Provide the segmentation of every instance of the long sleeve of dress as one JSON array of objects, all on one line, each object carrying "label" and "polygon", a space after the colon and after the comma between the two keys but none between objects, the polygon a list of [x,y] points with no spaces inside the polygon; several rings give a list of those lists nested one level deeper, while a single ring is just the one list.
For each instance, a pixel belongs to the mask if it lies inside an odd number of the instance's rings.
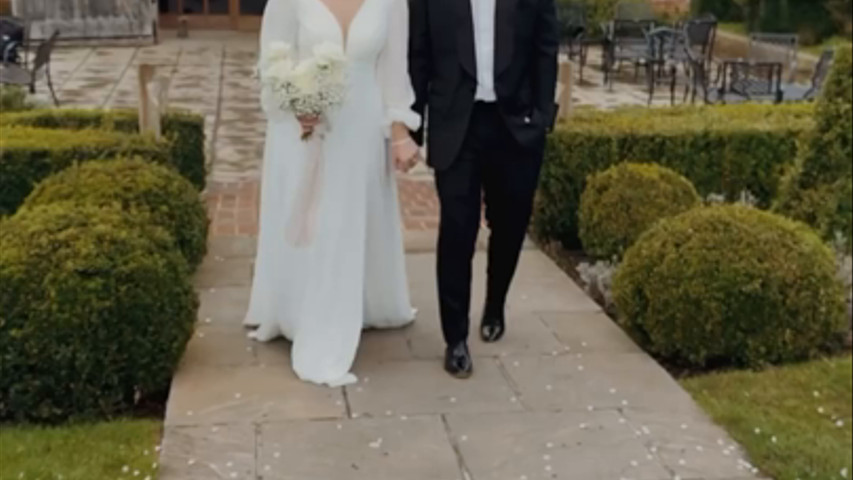
[{"label": "long sleeve of dress", "polygon": [[[290,45],[295,55],[297,51],[298,23],[295,0],[269,0],[265,9],[261,25],[258,70],[259,76],[263,79],[263,70],[264,60],[269,55],[270,46],[278,42]],[[267,88],[261,88],[261,105],[268,117],[281,112],[275,106],[270,93]]]},{"label": "long sleeve of dress", "polygon": [[386,115],[386,126],[390,128],[391,123],[399,122],[405,125],[411,130],[417,130],[420,126],[421,116],[412,109],[415,99],[408,68],[409,21],[408,0],[391,0],[393,4],[389,22],[389,29],[385,46],[379,58],[378,72],[379,82],[382,89]]}]

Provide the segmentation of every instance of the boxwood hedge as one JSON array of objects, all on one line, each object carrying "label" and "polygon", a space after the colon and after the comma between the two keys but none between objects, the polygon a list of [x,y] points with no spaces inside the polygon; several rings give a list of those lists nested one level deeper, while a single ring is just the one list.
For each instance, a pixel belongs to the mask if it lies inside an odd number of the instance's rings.
[{"label": "boxwood hedge", "polygon": [[[138,111],[128,109],[107,110],[87,109],[38,109],[23,112],[0,115],[0,127],[11,126],[26,126],[39,128],[76,130],[89,129],[100,129],[128,133],[139,133]],[[163,116],[162,125],[163,133],[168,143],[170,163],[199,189],[204,189],[206,173],[204,116],[176,110],[168,112]]]},{"label": "boxwood hedge", "polygon": [[49,177],[36,187],[22,208],[26,209],[57,202],[71,202],[83,205],[108,206],[115,205],[128,211],[143,211],[147,213],[151,222],[169,232],[191,267],[196,267],[202,260],[206,252],[208,221],[206,209],[197,190],[190,183],[171,168],[138,159],[128,159],[99,162],[89,162],[71,167]]},{"label": "boxwood hedge", "polygon": [[111,159],[118,157],[138,157],[158,163],[168,164],[170,159],[168,144],[156,142],[153,138],[103,130],[82,130],[76,131],[4,126],[2,140],[0,144],[0,216],[13,213],[38,183],[49,175],[60,171],[78,162]]},{"label": "boxwood hedge", "polygon": [[130,411],[139,399],[166,389],[192,331],[198,304],[190,279],[188,266],[166,231],[149,223],[146,213],[68,203],[57,203],[24,210],[0,221],[0,394],[0,420],[54,422],[75,418],[107,417]]},{"label": "boxwood hedge", "polygon": [[779,105],[750,105],[686,107],[670,109],[631,108],[614,112],[578,111],[568,122],[561,124],[549,138],[535,209],[534,226],[540,236],[559,240],[570,249],[580,246],[578,235],[578,211],[580,198],[589,175],[619,163],[629,161],[645,161],[650,159],[683,175],[692,182],[702,196],[717,192],[734,200],[744,189],[753,192],[762,207],[768,207],[777,194],[781,177],[794,161],[799,137],[813,126],[814,106],[805,104]]}]

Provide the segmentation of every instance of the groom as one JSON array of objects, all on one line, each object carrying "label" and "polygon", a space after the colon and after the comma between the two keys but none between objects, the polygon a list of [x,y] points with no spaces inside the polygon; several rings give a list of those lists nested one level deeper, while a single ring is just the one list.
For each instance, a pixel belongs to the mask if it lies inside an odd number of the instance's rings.
[{"label": "groom", "polygon": [[[551,128],[556,111],[554,102],[557,73],[558,30],[554,0],[409,0],[411,17],[409,58],[410,72],[416,96],[415,110],[427,117],[426,135],[428,162],[434,168],[441,207],[441,221],[438,245],[438,286],[443,334],[447,343],[445,369],[452,375],[464,379],[472,374],[473,365],[467,345],[473,256],[479,227],[483,199],[490,231],[487,296],[480,328],[481,338],[488,343],[500,340],[505,331],[505,306],[507,293],[516,268],[529,221],[542,160],[546,133]],[[423,141],[423,129],[416,136]]]}]

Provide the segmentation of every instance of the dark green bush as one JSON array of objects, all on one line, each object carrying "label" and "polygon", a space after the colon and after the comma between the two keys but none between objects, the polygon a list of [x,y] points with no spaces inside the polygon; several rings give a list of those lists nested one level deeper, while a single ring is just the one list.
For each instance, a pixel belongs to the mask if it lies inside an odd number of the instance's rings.
[{"label": "dark green bush", "polygon": [[[138,113],[134,110],[122,109],[115,110],[39,109],[25,112],[0,116],[0,126],[5,125],[29,126],[38,128],[78,130],[85,129],[102,129],[128,133],[139,133]],[[170,152],[170,163],[199,189],[204,189],[206,176],[204,119],[202,116],[182,111],[172,111],[163,116],[162,132],[168,141]]]},{"label": "dark green bush", "polygon": [[691,10],[694,15],[713,14],[719,20],[725,22],[742,21],[744,18],[743,6],[735,0],[693,0],[691,3]]},{"label": "dark green bush", "polygon": [[650,159],[683,175],[691,181],[702,196],[717,192],[735,200],[745,189],[755,195],[762,207],[767,207],[776,196],[780,180],[785,170],[795,161],[797,138],[813,125],[813,105],[748,105],[663,109],[628,109],[614,112],[578,111],[568,122],[561,124],[549,138],[537,199],[534,226],[540,237],[559,240],[568,248],[579,247],[577,216],[580,198],[588,175],[622,162]]},{"label": "dark green bush", "polygon": [[747,207],[730,205],[694,209],[678,216],[663,220],[649,230],[627,251],[614,279],[614,298],[619,314],[619,320],[648,351],[669,362],[696,368],[715,366],[760,366],[809,358],[831,345],[838,334],[846,329],[845,303],[833,253],[807,226],[770,213]]},{"label": "dark green bush", "polygon": [[13,213],[20,205],[36,184],[51,174],[58,172],[77,162],[111,159],[119,157],[140,157],[158,163],[167,164],[169,157],[168,149],[165,144],[158,143],[152,138],[98,130],[73,131],[3,126],[2,144],[0,144],[0,216]]},{"label": "dark green bush", "polygon": [[143,214],[131,215],[119,209],[57,203],[20,212],[0,222],[0,400],[0,420],[54,422],[75,418],[107,417],[128,412],[139,399],[165,390],[193,329],[197,306],[185,259],[173,248],[173,240],[162,228],[151,226]]},{"label": "dark green bush", "polygon": [[817,104],[816,125],[802,145],[796,166],[783,182],[784,187],[774,208],[778,212],[811,225],[817,229],[825,239],[832,240],[838,232],[846,236],[848,251],[853,241],[853,213],[851,195],[853,180],[853,62],[851,58],[851,47],[846,47],[837,52],[835,64]]},{"label": "dark green bush", "polygon": [[585,252],[595,258],[608,260],[621,257],[625,250],[632,245],[642,233],[659,220],[682,213],[700,204],[701,200],[693,185],[685,178],[672,170],[652,164],[623,163],[590,176],[580,202],[580,238]]},{"label": "dark green bush", "polygon": [[816,44],[834,34],[841,32],[841,28],[830,6],[831,0],[750,0],[744,1],[747,20],[747,26],[751,31],[788,33],[793,32],[799,34],[801,42],[809,45]]},{"label": "dark green bush", "polygon": [[36,187],[22,208],[31,208],[50,203],[63,202],[101,206],[117,205],[126,210],[143,210],[150,214],[150,221],[170,233],[191,267],[197,266],[205,256],[208,221],[205,206],[201,200],[198,192],[189,181],[170,168],[142,160],[136,159],[99,162],[89,162],[68,168],[59,173],[49,177]]}]

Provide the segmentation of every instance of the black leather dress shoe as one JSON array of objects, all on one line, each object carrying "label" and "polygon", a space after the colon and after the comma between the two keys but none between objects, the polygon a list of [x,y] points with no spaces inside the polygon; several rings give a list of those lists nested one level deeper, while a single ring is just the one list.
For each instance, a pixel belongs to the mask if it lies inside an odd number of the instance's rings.
[{"label": "black leather dress shoe", "polygon": [[484,316],[481,323],[480,331],[481,339],[487,343],[493,343],[498,341],[505,335],[505,320],[503,316]]},{"label": "black leather dress shoe", "polygon": [[473,364],[467,344],[464,342],[460,342],[447,348],[444,368],[449,374],[457,378],[463,379],[468,378],[472,375],[473,369]]}]

